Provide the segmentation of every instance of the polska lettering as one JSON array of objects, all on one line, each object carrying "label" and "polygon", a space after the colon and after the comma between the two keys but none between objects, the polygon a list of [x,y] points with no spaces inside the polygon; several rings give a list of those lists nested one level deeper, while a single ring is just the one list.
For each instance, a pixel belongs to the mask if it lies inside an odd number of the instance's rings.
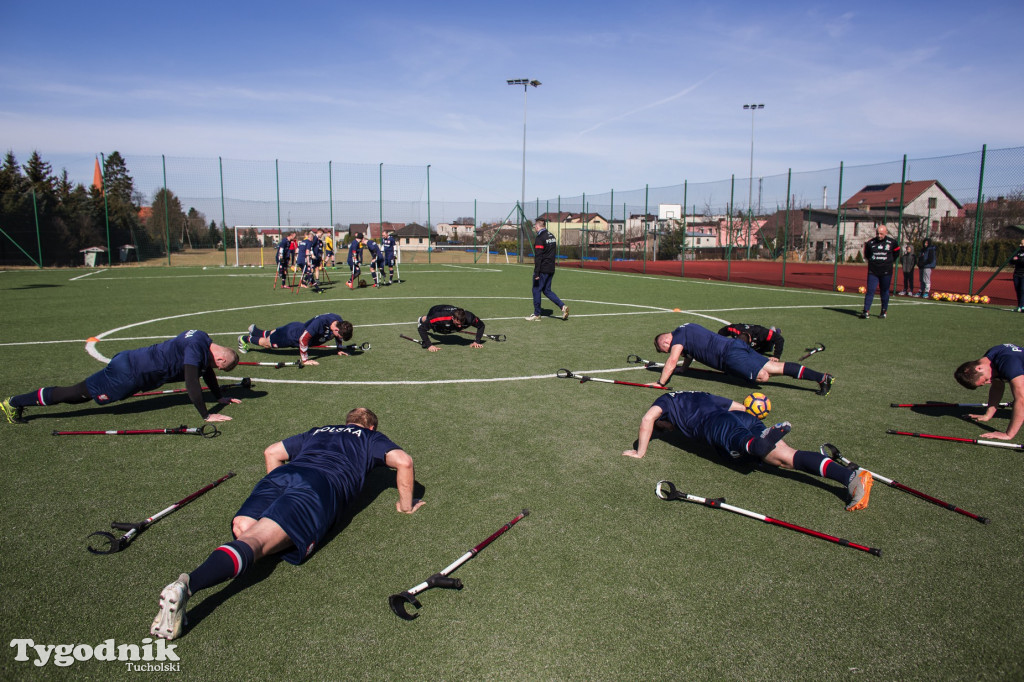
[{"label": "polska lettering", "polygon": [[363,431],[361,427],[354,427],[350,426],[340,427],[321,427],[314,430],[312,436],[322,432],[333,433],[348,433],[360,437],[363,435]]},{"label": "polska lettering", "polygon": [[88,644],[35,644],[33,639],[12,639],[9,646],[16,648],[15,661],[24,662],[31,660],[29,654],[30,649],[35,657],[32,663],[38,667],[43,667],[51,661],[58,667],[67,667],[78,661],[87,661],[92,659],[104,661],[160,661],[180,661],[179,657],[174,651],[176,644],[169,644],[163,639],[154,640],[150,638],[144,638],[141,645],[131,644],[116,644],[114,639],[107,639],[94,647]]}]

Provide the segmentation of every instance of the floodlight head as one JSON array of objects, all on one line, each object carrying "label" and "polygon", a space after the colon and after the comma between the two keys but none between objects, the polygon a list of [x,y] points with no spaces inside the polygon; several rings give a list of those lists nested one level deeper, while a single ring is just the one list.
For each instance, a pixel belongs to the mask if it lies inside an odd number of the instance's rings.
[{"label": "floodlight head", "polygon": [[537,87],[541,85],[541,82],[537,80],[531,80],[528,84],[534,87]]},{"label": "floodlight head", "polygon": [[764,104],[744,104],[743,107],[744,110],[751,110],[762,109],[764,108]]},{"label": "floodlight head", "polygon": [[520,79],[507,79],[507,85],[523,85],[524,89],[528,86],[538,87],[542,83],[534,79],[522,78]]}]

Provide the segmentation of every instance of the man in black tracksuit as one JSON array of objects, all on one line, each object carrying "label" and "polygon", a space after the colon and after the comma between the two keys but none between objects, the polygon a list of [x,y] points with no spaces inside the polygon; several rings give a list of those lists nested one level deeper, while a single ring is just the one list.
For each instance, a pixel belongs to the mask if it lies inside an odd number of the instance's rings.
[{"label": "man in black tracksuit", "polygon": [[897,241],[891,237],[887,236],[887,229],[885,225],[879,225],[876,229],[876,237],[865,243],[864,250],[864,257],[868,264],[867,289],[864,301],[864,308],[860,318],[867,319],[870,315],[870,311],[876,288],[879,289],[882,307],[879,317],[886,318],[893,271],[893,266],[900,254],[900,248]]},{"label": "man in black tracksuit", "polygon": [[534,313],[525,320],[532,321],[538,321],[542,318],[541,301],[542,293],[560,308],[563,320],[568,320],[569,308],[551,289],[551,281],[554,275],[557,252],[556,238],[546,228],[545,223],[539,221],[535,224],[538,229],[534,245],[535,265],[533,275],[533,285],[532,289],[534,305]]},{"label": "man in black tracksuit", "polygon": [[441,349],[432,344],[427,336],[428,332],[436,334],[447,334],[456,333],[470,326],[476,328],[476,337],[474,342],[470,344],[471,348],[481,348],[485,326],[482,320],[469,311],[452,305],[440,304],[432,307],[425,316],[419,318],[418,330],[422,347],[431,352],[436,352]]},{"label": "man in black tracksuit", "polygon": [[768,328],[755,324],[733,323],[719,329],[718,334],[722,336],[741,339],[759,353],[780,359],[785,341],[778,328],[772,327]]}]

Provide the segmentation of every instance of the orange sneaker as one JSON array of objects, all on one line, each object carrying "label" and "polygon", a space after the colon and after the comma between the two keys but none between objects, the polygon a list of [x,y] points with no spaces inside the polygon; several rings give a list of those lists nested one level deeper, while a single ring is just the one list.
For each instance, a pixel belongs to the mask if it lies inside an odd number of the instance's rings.
[{"label": "orange sneaker", "polygon": [[868,506],[870,491],[873,483],[873,479],[869,471],[861,469],[855,475],[848,485],[851,498],[845,509],[848,511],[855,511],[863,509]]}]

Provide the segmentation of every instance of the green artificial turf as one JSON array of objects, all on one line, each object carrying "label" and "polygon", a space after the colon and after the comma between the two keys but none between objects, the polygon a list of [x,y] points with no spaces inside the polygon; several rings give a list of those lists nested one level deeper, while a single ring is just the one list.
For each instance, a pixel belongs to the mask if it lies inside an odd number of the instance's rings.
[{"label": "green artificial turf", "polygon": [[[182,394],[132,399],[104,408],[91,404],[29,409],[29,425],[0,424],[4,444],[0,484],[0,633],[4,642],[30,637],[37,644],[143,643],[162,587],[230,538],[229,520],[264,472],[262,450],[269,444],[317,425],[340,423],[351,407],[366,406],[378,413],[381,431],[412,454],[425,506],[412,517],[396,513],[393,473],[379,470],[333,537],[302,566],[267,561],[236,582],[198,593],[189,603],[190,629],[176,643],[181,679],[665,679],[1004,679],[1024,676],[1024,627],[1019,620],[1022,530],[1018,451],[886,435],[887,428],[972,438],[984,432],[959,409],[892,409],[890,402],[982,402],[986,391],[965,392],[952,378],[953,368],[1001,342],[1019,342],[1019,318],[1001,308],[893,298],[888,320],[858,318],[861,296],[560,268],[553,288],[571,307],[572,317],[532,322],[528,266],[405,265],[401,286],[351,291],[338,282],[322,296],[271,290],[272,272],[249,269],[162,269],[0,272],[0,391],[4,397],[44,386],[73,384],[102,366],[86,352],[85,338],[102,336],[95,349],[105,357],[198,327],[229,347],[251,322],[264,329],[330,311],[354,322],[354,343],[371,342],[371,351],[349,358],[331,356],[308,368],[240,367],[229,376],[254,378],[214,440],[190,436],[52,437],[50,431],[200,426],[198,415]],[[654,360],[653,336],[690,321],[716,330],[725,321],[780,326],[788,361],[819,341],[827,347],[807,364],[838,377],[831,396],[818,397],[813,384],[780,377],[761,386],[774,405],[768,421],[792,421],[791,446],[813,450],[828,440],[856,463],[993,520],[988,526],[876,482],[867,510],[847,514],[840,485],[803,474],[722,462],[711,450],[673,437],[653,442],[644,460],[623,458],[657,390],[554,378],[559,368],[627,381],[653,381],[658,375],[626,362],[629,353]],[[415,319],[441,301],[464,305],[509,341],[471,350],[468,336],[442,338],[439,353],[428,353],[398,336],[415,335]],[[531,514],[457,571],[463,591],[427,590],[417,621],[400,621],[387,607],[387,596],[417,584],[490,535],[526,507]],[[232,470],[237,476],[149,529],[121,554],[97,557],[86,552],[86,535],[115,521],[141,520]],[[655,497],[655,483],[665,478],[687,491],[881,549],[881,558],[726,512]],[[129,673],[122,662],[86,661],[63,667],[14,661],[15,647],[0,655],[2,679],[103,678]],[[676,390],[703,390],[741,400],[751,387],[707,373],[689,373],[670,382]],[[293,351],[247,353],[245,361],[294,360]],[[991,425],[1004,429],[1009,411],[1001,411]]]}]

